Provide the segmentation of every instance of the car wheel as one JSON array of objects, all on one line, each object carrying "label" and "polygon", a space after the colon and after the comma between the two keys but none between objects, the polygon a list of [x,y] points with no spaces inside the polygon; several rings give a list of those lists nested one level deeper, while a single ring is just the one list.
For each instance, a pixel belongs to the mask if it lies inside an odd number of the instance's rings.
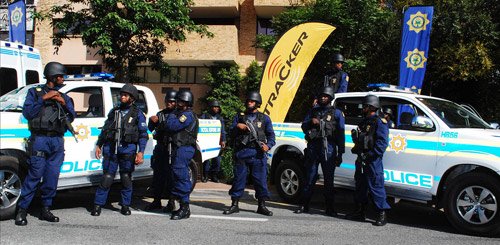
[{"label": "car wheel", "polygon": [[198,170],[198,163],[193,159],[192,159],[189,165],[189,177],[191,181],[192,185],[191,190],[191,193],[195,187],[197,182]]},{"label": "car wheel", "polygon": [[23,177],[25,176],[24,171],[20,171],[19,165],[17,160],[13,157],[7,156],[0,156],[0,220],[4,220],[13,218],[15,214],[17,203],[20,197]]},{"label": "car wheel", "polygon": [[476,173],[467,173],[459,176],[449,184],[446,193],[446,198],[445,211],[448,219],[453,226],[460,231],[470,234],[479,235],[497,235],[500,231],[500,208],[499,204],[500,198],[500,181],[489,174],[474,172]]},{"label": "car wheel", "polygon": [[303,171],[298,164],[291,160],[283,160],[278,167],[275,176],[275,183],[278,193],[283,200],[290,203],[298,203],[304,183],[305,176]]}]

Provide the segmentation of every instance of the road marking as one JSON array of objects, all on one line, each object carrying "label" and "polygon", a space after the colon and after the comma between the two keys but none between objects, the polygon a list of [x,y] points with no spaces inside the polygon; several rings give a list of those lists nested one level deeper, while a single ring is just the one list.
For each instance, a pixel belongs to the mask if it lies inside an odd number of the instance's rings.
[{"label": "road marking", "polygon": [[[228,217],[209,215],[192,215],[189,217],[196,218],[211,219],[226,220],[245,221],[265,222],[269,220],[270,219],[264,218],[257,218],[237,217]],[[165,216],[169,217],[171,215],[167,214],[158,213],[150,212],[136,211],[132,211],[132,214],[146,215],[161,216]]]}]

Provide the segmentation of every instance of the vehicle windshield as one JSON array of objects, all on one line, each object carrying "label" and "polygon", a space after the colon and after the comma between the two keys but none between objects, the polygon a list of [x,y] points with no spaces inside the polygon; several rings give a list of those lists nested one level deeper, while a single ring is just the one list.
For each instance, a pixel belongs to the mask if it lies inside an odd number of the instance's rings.
[{"label": "vehicle windshield", "polygon": [[419,100],[432,110],[436,115],[440,117],[442,121],[446,123],[450,128],[491,128],[486,122],[468,110],[461,106],[455,103],[449,101],[425,98],[419,98]]},{"label": "vehicle windshield", "polygon": [[29,89],[35,86],[37,86],[40,84],[32,84],[34,85],[30,85],[15,89],[4,95],[0,97],[0,111],[22,111],[24,103],[25,100]]}]

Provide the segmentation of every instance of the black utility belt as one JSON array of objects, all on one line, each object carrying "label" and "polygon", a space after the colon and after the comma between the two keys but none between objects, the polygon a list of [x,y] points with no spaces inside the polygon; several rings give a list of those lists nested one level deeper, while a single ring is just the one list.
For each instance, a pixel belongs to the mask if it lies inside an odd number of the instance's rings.
[{"label": "black utility belt", "polygon": [[58,137],[62,137],[65,135],[59,132],[51,131],[33,131],[30,133],[34,136],[41,136]]}]

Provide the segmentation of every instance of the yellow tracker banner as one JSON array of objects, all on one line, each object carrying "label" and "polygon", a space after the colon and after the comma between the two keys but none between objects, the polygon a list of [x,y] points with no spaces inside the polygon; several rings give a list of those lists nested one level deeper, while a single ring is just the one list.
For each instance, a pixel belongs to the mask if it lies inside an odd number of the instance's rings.
[{"label": "yellow tracker banner", "polygon": [[273,122],[283,122],[304,75],[317,52],[329,35],[336,28],[328,24],[311,22],[298,25],[286,32],[278,41],[272,51],[266,63],[261,82],[260,93],[263,100],[262,108],[264,113],[270,116]]}]

